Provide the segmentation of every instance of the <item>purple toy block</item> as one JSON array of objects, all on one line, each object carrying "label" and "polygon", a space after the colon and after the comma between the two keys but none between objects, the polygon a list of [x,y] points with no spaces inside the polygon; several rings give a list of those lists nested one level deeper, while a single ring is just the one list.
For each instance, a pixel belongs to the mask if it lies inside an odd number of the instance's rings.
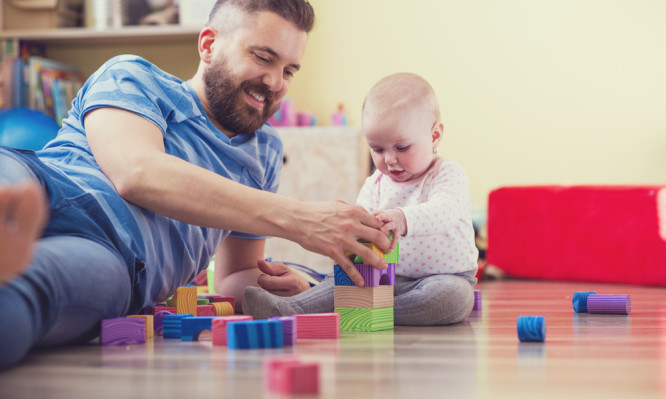
[{"label": "purple toy block", "polygon": [[[364,279],[365,286],[369,287],[373,286],[388,285],[392,286],[395,285],[395,263],[389,263],[386,270],[380,270],[369,264],[354,263],[354,265]],[[335,285],[353,286],[355,285],[341,266],[336,264],[334,267],[334,275]]]},{"label": "purple toy block", "polygon": [[102,345],[119,345],[143,343],[146,341],[146,322],[144,318],[126,318],[122,317],[118,318],[108,319],[102,320],[101,329],[101,338],[100,340]]},{"label": "purple toy block", "polygon": [[276,316],[268,319],[269,320],[276,320],[282,322],[283,332],[283,342],[285,346],[292,346],[296,344],[297,338],[297,321],[296,317],[292,316]]}]

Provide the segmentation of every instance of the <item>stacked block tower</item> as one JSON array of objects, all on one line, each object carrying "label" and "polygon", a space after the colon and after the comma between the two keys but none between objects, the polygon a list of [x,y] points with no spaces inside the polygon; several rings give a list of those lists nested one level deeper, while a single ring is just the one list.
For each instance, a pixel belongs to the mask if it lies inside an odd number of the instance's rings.
[{"label": "stacked block tower", "polygon": [[365,287],[357,287],[340,265],[335,265],[334,271],[335,285],[334,297],[335,305],[335,312],[340,313],[340,331],[372,331],[389,330],[394,328],[394,320],[393,316],[394,304],[395,267],[398,260],[398,245],[391,253],[385,254],[372,243],[363,242],[363,244],[384,258],[388,264],[388,269],[380,270],[364,262],[360,257],[356,256],[353,264],[365,280]]}]

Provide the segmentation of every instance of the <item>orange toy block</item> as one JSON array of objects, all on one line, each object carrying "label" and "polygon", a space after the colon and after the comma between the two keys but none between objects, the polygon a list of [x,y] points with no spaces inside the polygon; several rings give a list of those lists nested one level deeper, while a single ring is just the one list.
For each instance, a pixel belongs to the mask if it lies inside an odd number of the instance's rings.
[{"label": "orange toy block", "polygon": [[178,287],[176,292],[173,297],[172,304],[176,309],[176,314],[191,314],[197,316],[197,286],[190,286],[188,287]]}]

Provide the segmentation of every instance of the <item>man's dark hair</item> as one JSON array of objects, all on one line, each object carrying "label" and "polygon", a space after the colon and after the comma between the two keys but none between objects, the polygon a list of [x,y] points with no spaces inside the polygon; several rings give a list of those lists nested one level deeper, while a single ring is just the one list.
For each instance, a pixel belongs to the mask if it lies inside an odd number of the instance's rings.
[{"label": "man's dark hair", "polygon": [[212,23],[213,18],[221,7],[228,5],[237,7],[248,14],[252,14],[265,11],[271,12],[280,16],[293,24],[303,31],[309,33],[313,28],[315,19],[314,15],[314,11],[310,3],[304,0],[217,0],[211,12],[208,23]]}]

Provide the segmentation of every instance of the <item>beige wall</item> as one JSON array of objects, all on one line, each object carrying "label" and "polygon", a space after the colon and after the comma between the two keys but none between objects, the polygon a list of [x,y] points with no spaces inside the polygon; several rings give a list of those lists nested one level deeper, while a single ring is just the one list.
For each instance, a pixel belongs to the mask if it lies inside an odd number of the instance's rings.
[{"label": "beige wall", "polygon": [[[446,130],[440,153],[461,163],[471,177],[474,203],[484,207],[490,189],[509,184],[583,183],[612,184],[666,183],[666,2],[662,0],[355,0],[311,0],[318,17],[303,64],[289,92],[300,108],[314,111],[322,124],[330,124],[330,116],[340,102],[345,105],[352,125],[360,124],[360,105],[369,87],[382,76],[399,71],[416,72],[430,81],[439,96]],[[88,73],[116,52],[138,52],[181,78],[188,78],[196,71],[196,43],[171,45],[120,47],[91,46],[84,52],[69,51],[68,47],[49,49],[53,56],[64,61],[84,57],[75,64],[90,66]]]},{"label": "beige wall", "polygon": [[340,101],[347,107],[351,124],[360,124],[360,108],[364,94],[377,79],[394,72],[408,71],[420,74],[430,81],[439,96],[445,124],[445,134],[440,153],[461,163],[471,177],[474,203],[485,206],[489,190],[503,185],[559,183],[570,184],[594,183],[615,184],[666,183],[666,11],[666,2],[659,0],[471,0],[311,0],[318,18],[303,64],[289,92],[300,109],[312,109],[325,124]]}]

